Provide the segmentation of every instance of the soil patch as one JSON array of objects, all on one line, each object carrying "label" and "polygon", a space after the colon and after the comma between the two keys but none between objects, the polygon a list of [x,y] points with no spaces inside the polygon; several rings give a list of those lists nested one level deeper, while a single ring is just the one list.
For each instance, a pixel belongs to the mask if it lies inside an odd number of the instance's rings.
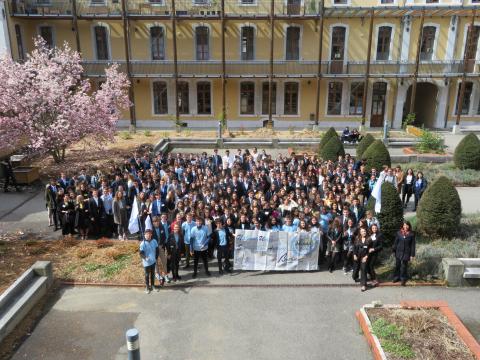
[{"label": "soil patch", "polygon": [[425,309],[375,308],[366,310],[373,327],[373,332],[378,338],[389,360],[417,359],[428,360],[475,360],[474,356],[449,323],[447,318],[437,309]]}]

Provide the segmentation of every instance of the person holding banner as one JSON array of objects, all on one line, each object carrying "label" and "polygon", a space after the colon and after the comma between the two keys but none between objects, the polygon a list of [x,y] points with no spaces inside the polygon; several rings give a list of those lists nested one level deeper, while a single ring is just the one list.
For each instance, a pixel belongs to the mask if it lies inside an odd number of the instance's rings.
[{"label": "person holding banner", "polygon": [[196,226],[191,230],[190,249],[191,254],[194,258],[194,271],[192,277],[194,280],[197,276],[198,266],[199,259],[201,258],[204,265],[205,271],[207,276],[211,276],[208,267],[208,246],[209,242],[207,230],[206,226],[203,223],[203,219],[197,216],[196,221]]},{"label": "person holding banner", "polygon": [[331,274],[335,269],[335,267],[338,262],[341,255],[342,249],[342,230],[340,222],[336,218],[329,228],[326,236],[327,244],[327,249],[326,254],[328,261],[328,269]]},{"label": "person holding banner", "polygon": [[[217,218],[215,221],[216,225],[216,230],[212,233],[213,242],[217,247],[217,256],[219,272],[220,275],[223,275],[224,271],[231,272],[231,264],[229,260],[229,249],[230,237],[229,228],[225,227],[221,219]],[[224,263],[221,263],[223,259]]]},{"label": "person holding banner", "polygon": [[357,238],[353,247],[354,266],[354,270],[352,276],[356,283],[360,272],[361,292],[366,291],[367,287],[367,271],[368,259],[370,251],[373,247],[372,242],[365,228],[361,228],[359,231],[359,235]]}]

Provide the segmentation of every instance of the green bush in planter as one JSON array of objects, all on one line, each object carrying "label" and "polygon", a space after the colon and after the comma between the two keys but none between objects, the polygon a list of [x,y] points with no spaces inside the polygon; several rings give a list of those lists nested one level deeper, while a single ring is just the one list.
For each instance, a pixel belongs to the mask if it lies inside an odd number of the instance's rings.
[{"label": "green bush in planter", "polygon": [[470,133],[462,139],[455,149],[454,156],[454,162],[456,166],[461,169],[469,169],[480,170],[480,141],[478,137],[474,134]]},{"label": "green bush in planter", "polygon": [[375,140],[365,151],[362,155],[362,158],[366,159],[366,169],[369,173],[373,167],[374,168],[381,172],[383,165],[391,166],[391,159],[388,150],[385,146],[381,140]]},{"label": "green bush in planter", "polygon": [[[401,201],[396,189],[391,183],[386,182],[382,184],[381,191],[381,209],[377,216],[380,224],[381,231],[385,237],[386,241],[389,243],[393,243],[396,233],[399,231],[403,221],[403,209]],[[367,203],[367,210],[374,210],[376,200],[372,195]]]},{"label": "green bush in planter", "polygon": [[319,151],[323,150],[322,149],[329,140],[333,137],[339,138],[339,137],[336,131],[333,127],[330,127],[325,133],[322,137],[320,141],[319,147]]},{"label": "green bush in planter", "polygon": [[458,230],[460,225],[461,213],[461,201],[458,193],[452,182],[446,176],[442,176],[428,186],[419,203],[417,210],[417,228],[419,232],[428,236],[435,237],[452,237]]}]

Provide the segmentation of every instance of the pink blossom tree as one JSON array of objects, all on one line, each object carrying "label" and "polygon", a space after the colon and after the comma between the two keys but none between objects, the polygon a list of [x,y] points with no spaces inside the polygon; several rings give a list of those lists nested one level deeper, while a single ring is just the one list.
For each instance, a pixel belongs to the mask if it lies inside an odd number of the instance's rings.
[{"label": "pink blossom tree", "polygon": [[108,141],[113,141],[117,122],[123,109],[130,107],[128,96],[129,82],[126,75],[118,71],[118,65],[113,65],[105,70],[105,80],[97,90],[92,89],[90,82],[83,75],[80,55],[66,44],[61,48],[50,49],[42,39],[38,38],[35,42],[35,49],[23,64],[8,58],[0,59],[0,147],[18,147],[18,143],[25,144],[30,153],[51,154],[57,163],[65,159],[65,148],[81,140],[85,140],[101,146]]}]

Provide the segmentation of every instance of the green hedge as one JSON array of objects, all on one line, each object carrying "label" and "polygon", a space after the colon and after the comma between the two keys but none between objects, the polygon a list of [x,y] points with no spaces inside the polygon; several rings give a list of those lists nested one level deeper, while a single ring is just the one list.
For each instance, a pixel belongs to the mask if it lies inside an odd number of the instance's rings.
[{"label": "green hedge", "polygon": [[375,140],[365,151],[362,155],[362,158],[366,159],[366,169],[369,173],[373,167],[374,168],[381,172],[384,165],[391,166],[391,159],[388,150],[385,146],[381,140]]},{"label": "green hedge", "polygon": [[322,147],[319,154],[322,159],[325,160],[337,161],[339,155],[345,156],[345,151],[343,145],[341,141],[338,137],[331,137],[329,141]]},{"label": "green hedge", "polygon": [[461,169],[469,169],[480,170],[480,141],[476,135],[472,133],[470,133],[462,139],[455,149],[454,156],[454,162],[457,167]]},{"label": "green hedge", "polygon": [[417,211],[417,229],[423,234],[434,237],[450,237],[456,234],[460,224],[461,214],[461,201],[458,193],[451,181],[447,178],[442,176],[428,186],[419,203]]},{"label": "green hedge", "polygon": [[370,133],[366,134],[358,144],[356,150],[356,157],[358,160],[362,159],[362,156],[363,154],[366,150],[375,140],[375,139]]},{"label": "green hedge", "polygon": [[384,182],[381,187],[381,209],[377,217],[380,223],[381,232],[384,234],[385,238],[388,242],[392,243],[397,232],[399,231],[403,221],[403,209],[401,201],[396,189],[391,183]]},{"label": "green hedge", "polygon": [[332,137],[335,137],[339,139],[339,137],[336,131],[333,127],[330,127],[325,133],[322,137],[320,141],[319,148],[319,153],[326,144]]}]

